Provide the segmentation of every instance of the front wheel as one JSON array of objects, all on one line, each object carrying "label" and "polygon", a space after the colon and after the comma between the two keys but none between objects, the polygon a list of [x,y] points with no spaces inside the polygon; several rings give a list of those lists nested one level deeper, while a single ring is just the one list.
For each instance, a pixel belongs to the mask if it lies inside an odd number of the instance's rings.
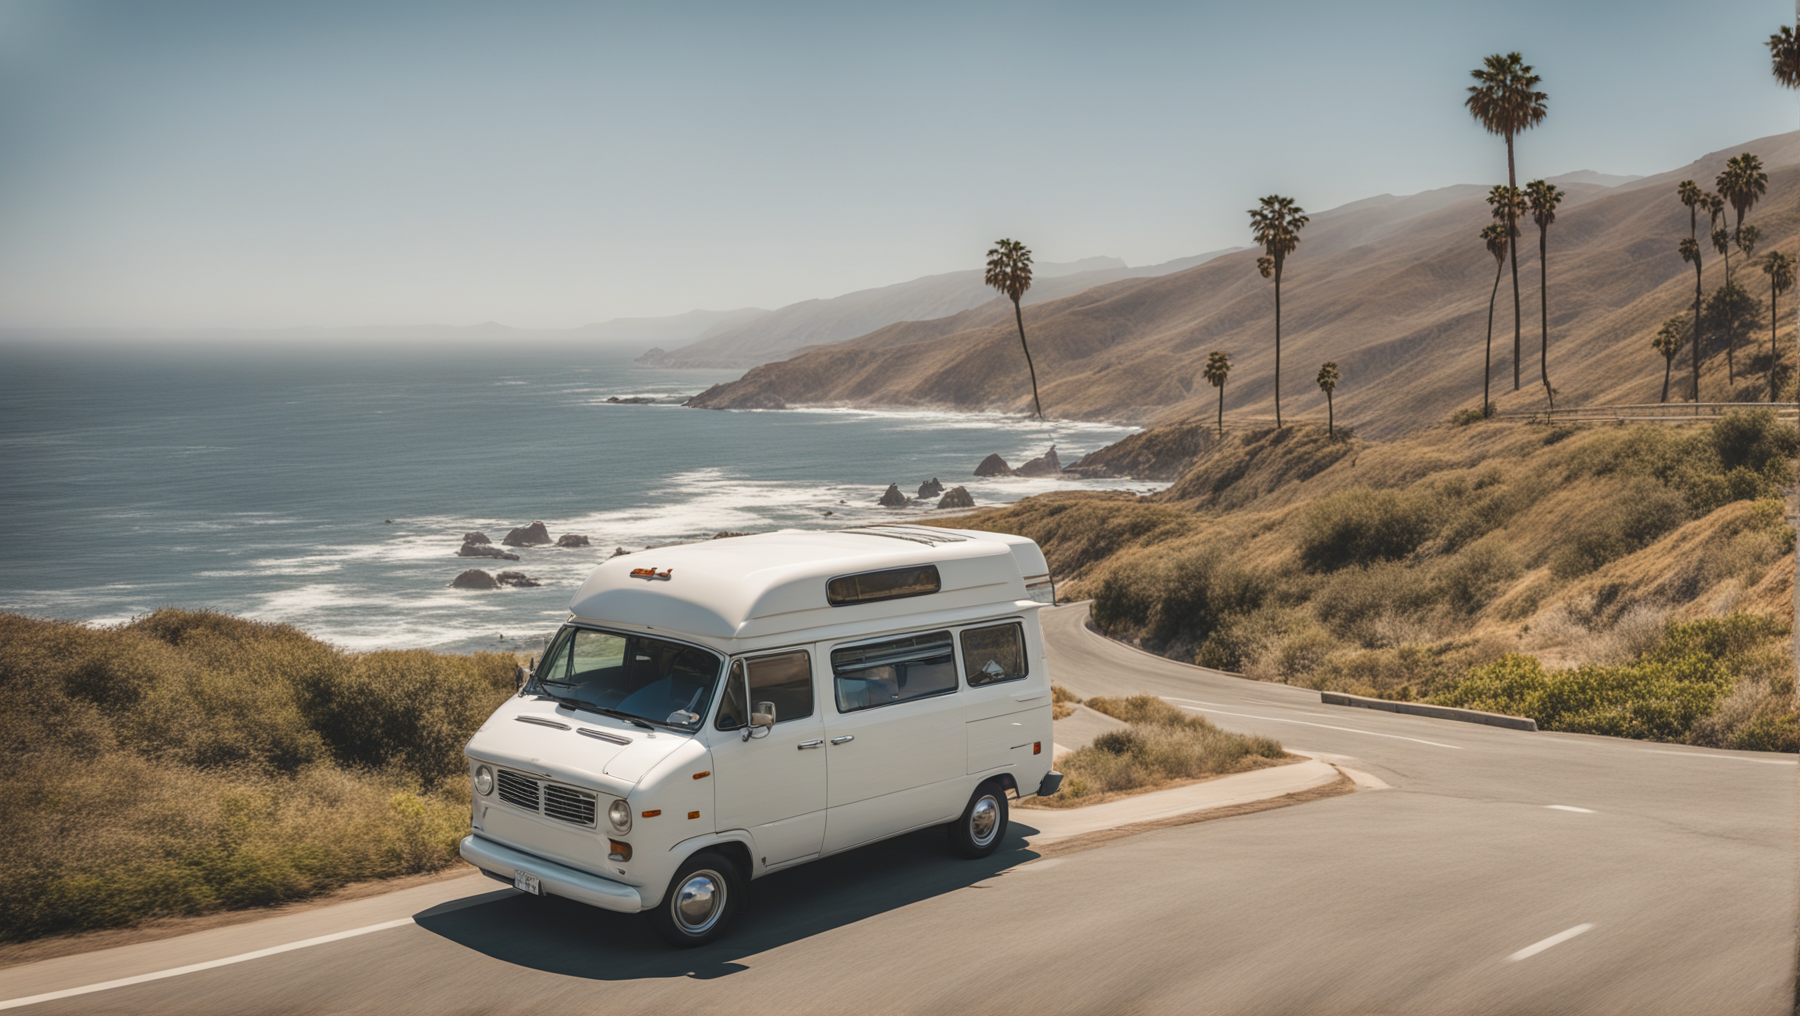
[{"label": "front wheel", "polygon": [[949,841],[953,850],[962,856],[973,859],[986,857],[995,852],[1005,835],[1009,819],[1008,804],[1004,788],[998,781],[991,781],[978,786],[960,817],[947,827]]},{"label": "front wheel", "polygon": [[661,903],[645,914],[657,934],[670,944],[680,947],[691,947],[706,944],[722,936],[731,920],[742,907],[744,898],[744,881],[736,866],[725,855],[705,849],[685,861],[676,872]]}]

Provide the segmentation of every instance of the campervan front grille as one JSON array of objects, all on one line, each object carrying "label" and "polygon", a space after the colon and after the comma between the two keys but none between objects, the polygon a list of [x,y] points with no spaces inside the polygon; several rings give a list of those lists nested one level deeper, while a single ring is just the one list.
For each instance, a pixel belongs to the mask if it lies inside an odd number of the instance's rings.
[{"label": "campervan front grille", "polygon": [[526,774],[500,768],[497,772],[497,792],[502,801],[556,820],[592,827],[596,825],[597,813],[597,795],[591,792],[535,778]]},{"label": "campervan front grille", "polygon": [[540,810],[540,800],[539,785],[536,780],[521,774],[500,768],[497,772],[498,793],[501,799],[507,803],[534,811]]}]

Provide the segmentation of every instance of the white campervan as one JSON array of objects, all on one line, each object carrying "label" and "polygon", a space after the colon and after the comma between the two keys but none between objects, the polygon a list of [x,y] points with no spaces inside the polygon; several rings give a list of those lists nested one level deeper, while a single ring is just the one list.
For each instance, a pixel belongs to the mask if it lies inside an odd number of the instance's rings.
[{"label": "white campervan", "polygon": [[994,852],[1007,831],[1008,797],[1053,793],[1051,692],[1036,610],[1053,600],[1045,557],[1033,541],[1009,535],[902,525],[880,525],[832,532],[780,532],[657,549],[606,561],[573,597],[571,614],[522,688],[475,733],[465,749],[473,783],[472,834],[461,842],[461,856],[491,875],[529,893],[558,895],[615,911],[644,912],[664,938],[695,945],[718,937],[742,903],[748,879],[926,826],[943,825],[955,850],[975,858]]}]

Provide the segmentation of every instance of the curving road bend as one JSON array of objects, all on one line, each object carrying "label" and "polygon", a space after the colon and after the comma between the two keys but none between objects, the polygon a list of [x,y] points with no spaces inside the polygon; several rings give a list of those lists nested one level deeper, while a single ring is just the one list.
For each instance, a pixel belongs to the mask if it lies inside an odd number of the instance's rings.
[{"label": "curving road bend", "polygon": [[[1308,804],[1152,832],[1041,861],[1018,839],[985,863],[949,859],[936,835],[917,834],[758,881],[756,908],[724,943],[680,954],[662,949],[635,920],[516,893],[476,877],[315,912],[288,940],[329,939],[239,962],[22,1007],[28,1013],[762,1012],[1299,1013],[1792,1013],[1800,871],[1796,856],[1796,770],[1792,756],[1703,750],[1586,736],[1530,732],[1321,705],[1315,692],[1242,680],[1137,652],[1093,634],[1080,603],[1043,612],[1055,679],[1083,695],[1152,692],[1191,708],[1226,728],[1270,735],[1389,785]],[[160,944],[98,953],[0,970],[0,1001],[259,949],[284,926],[273,920]]]}]

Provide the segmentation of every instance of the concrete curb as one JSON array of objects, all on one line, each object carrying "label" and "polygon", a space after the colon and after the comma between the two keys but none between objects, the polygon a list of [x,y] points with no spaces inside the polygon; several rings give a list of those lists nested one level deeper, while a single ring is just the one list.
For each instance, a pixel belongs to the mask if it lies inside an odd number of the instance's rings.
[{"label": "concrete curb", "polygon": [[1520,730],[1537,731],[1538,727],[1533,719],[1459,708],[1369,698],[1333,692],[1321,692],[1321,703],[1370,709],[1487,725]]},{"label": "concrete curb", "polygon": [[1339,777],[1338,769],[1323,761],[1311,760],[1235,774],[1177,788],[1148,792],[1114,801],[1067,809],[1016,809],[1011,817],[1015,823],[1032,827],[1038,831],[1024,837],[1034,847],[1086,834],[1268,800],[1328,784]]}]

